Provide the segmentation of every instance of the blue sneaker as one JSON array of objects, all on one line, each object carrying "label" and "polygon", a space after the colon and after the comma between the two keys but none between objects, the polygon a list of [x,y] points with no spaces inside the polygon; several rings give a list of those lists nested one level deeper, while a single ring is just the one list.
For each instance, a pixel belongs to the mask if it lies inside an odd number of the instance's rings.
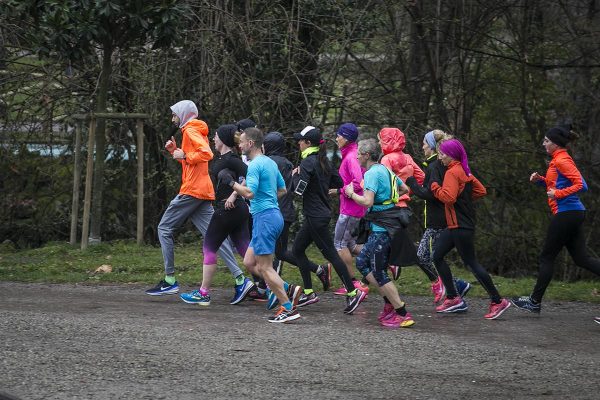
[{"label": "blue sneaker", "polygon": [[539,314],[541,310],[541,303],[534,303],[530,296],[521,296],[523,297],[515,298],[511,299],[512,304],[516,307],[522,310],[528,311],[534,313]]},{"label": "blue sneaker", "polygon": [[468,282],[461,279],[455,279],[454,281],[458,293],[461,297],[465,297],[470,290],[472,285]]},{"label": "blue sneaker", "polygon": [[185,303],[192,304],[198,304],[203,306],[207,306],[210,305],[210,295],[203,296],[200,292],[199,290],[195,290],[189,293],[184,293],[180,295],[180,297]]},{"label": "blue sneaker", "polygon": [[278,298],[277,297],[274,292],[273,292],[269,289],[267,289],[267,302],[266,306],[267,310],[270,310],[274,308],[279,302]]},{"label": "blue sneaker", "polygon": [[240,303],[248,294],[251,289],[255,287],[254,283],[250,279],[246,277],[243,283],[239,285],[235,285],[235,293],[233,297],[230,301],[230,304],[234,305]]},{"label": "blue sneaker", "polygon": [[165,281],[166,280],[161,280],[156,286],[152,288],[145,291],[146,295],[157,296],[168,295],[175,294],[179,292],[179,286],[177,282],[170,284]]}]

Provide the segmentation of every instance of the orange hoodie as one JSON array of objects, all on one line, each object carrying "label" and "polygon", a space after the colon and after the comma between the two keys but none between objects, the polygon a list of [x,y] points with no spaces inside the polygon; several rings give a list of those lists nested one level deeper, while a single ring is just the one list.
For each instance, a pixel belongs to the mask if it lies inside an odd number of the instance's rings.
[{"label": "orange hoodie", "polygon": [[197,119],[191,119],[181,128],[183,137],[181,147],[185,154],[185,159],[180,160],[182,167],[182,182],[179,193],[189,195],[202,200],[215,200],[215,195],[213,185],[208,172],[208,163],[213,157],[208,138],[209,129],[205,122]]}]

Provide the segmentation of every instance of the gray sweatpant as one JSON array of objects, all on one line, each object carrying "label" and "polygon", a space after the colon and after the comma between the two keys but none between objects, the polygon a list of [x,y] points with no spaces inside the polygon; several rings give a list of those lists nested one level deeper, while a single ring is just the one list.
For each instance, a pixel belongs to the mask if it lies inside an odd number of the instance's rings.
[{"label": "gray sweatpant", "polygon": [[[214,211],[210,201],[198,199],[192,196],[179,194],[172,200],[164,213],[158,226],[158,236],[161,246],[164,262],[165,274],[170,275],[174,273],[174,233],[176,229],[183,225],[189,217],[192,222],[204,237],[206,232]],[[229,269],[233,277],[235,277],[242,273],[234,256],[230,243],[227,239],[218,250],[218,254]]]}]

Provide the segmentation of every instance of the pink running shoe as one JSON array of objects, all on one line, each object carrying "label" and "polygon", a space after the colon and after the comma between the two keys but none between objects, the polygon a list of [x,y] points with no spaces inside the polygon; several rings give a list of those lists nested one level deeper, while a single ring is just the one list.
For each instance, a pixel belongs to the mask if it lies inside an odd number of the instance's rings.
[{"label": "pink running shoe", "polygon": [[431,289],[434,295],[434,304],[440,303],[443,300],[446,293],[445,286],[444,286],[440,277],[438,277],[438,279],[431,284]]},{"label": "pink running shoe", "polygon": [[391,317],[395,314],[395,311],[391,303],[385,303],[384,306],[383,310],[379,313],[378,319],[380,322]]},{"label": "pink running shoe", "polygon": [[501,316],[503,313],[505,311],[510,307],[511,303],[505,298],[499,303],[490,303],[489,309],[489,313],[485,315],[484,316],[485,319],[493,320]]},{"label": "pink running shoe", "polygon": [[347,291],[345,287],[341,287],[333,292],[334,295],[344,295],[344,297],[347,293]]},{"label": "pink running shoe", "polygon": [[353,283],[354,287],[367,294],[368,296],[369,291],[369,287],[367,284],[366,286],[359,280],[354,280]]},{"label": "pink running shoe", "polygon": [[467,310],[468,306],[466,302],[459,296],[452,299],[446,298],[441,305],[437,306],[435,309],[437,313],[449,313],[462,312]]},{"label": "pink running shoe", "polygon": [[407,314],[403,317],[394,312],[394,314],[385,320],[381,321],[381,325],[386,327],[393,328],[407,328],[415,324],[411,314],[407,312]]}]

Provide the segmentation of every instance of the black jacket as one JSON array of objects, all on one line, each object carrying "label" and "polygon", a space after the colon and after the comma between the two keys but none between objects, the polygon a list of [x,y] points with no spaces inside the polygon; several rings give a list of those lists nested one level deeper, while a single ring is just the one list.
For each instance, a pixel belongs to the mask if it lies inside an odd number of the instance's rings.
[{"label": "black jacket", "polygon": [[263,143],[264,146],[265,154],[273,160],[277,165],[286,185],[287,193],[278,200],[280,210],[283,216],[285,222],[294,222],[296,218],[293,202],[292,177],[293,164],[285,157],[286,147],[284,137],[278,132],[271,132],[265,136]]},{"label": "black jacket", "polygon": [[338,189],[343,187],[343,182],[337,170],[330,166],[330,172],[326,174],[321,167],[319,160],[318,153],[314,153],[309,155],[301,161],[300,165],[299,172],[293,176],[293,185],[295,193],[302,196],[303,200],[303,212],[306,217],[331,218],[332,214],[330,199],[328,192],[330,188],[334,188]]},{"label": "black jacket", "polygon": [[441,185],[447,168],[439,161],[436,153],[422,163],[425,170],[425,178],[422,186],[418,184],[414,177],[409,177],[405,182],[410,188],[415,196],[425,200],[425,206],[424,210],[425,220],[425,228],[439,229],[443,229],[447,226],[444,207],[444,204],[435,198],[429,188],[432,182],[436,182]]}]

